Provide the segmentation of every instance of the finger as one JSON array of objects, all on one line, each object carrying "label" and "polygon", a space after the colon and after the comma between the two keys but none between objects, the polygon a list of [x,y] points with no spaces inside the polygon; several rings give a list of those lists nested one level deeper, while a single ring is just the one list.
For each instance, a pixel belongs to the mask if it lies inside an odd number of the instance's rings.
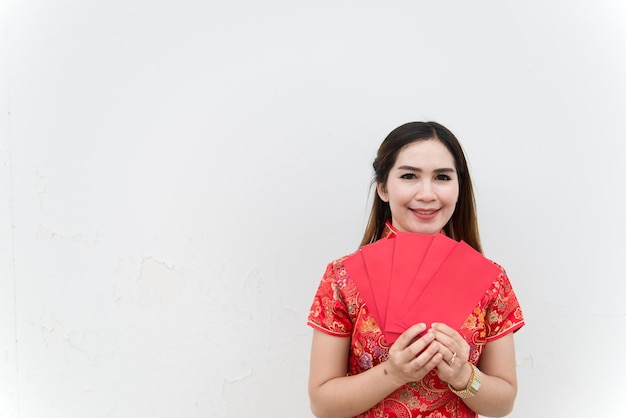
[{"label": "finger", "polygon": [[426,324],[420,323],[412,326],[402,333],[395,342],[392,347],[393,347],[399,350],[403,350],[412,344],[416,340],[418,336],[426,330]]},{"label": "finger", "polygon": [[434,331],[436,340],[440,342],[446,346],[454,351],[453,347],[458,347],[463,344],[463,339],[458,332],[445,324],[441,323],[434,323],[431,328]]},{"label": "finger", "polygon": [[442,355],[444,360],[451,361],[455,351],[458,357],[458,351],[455,344],[451,343],[451,340],[445,338],[441,338],[434,333],[432,334],[435,336],[434,341],[440,344],[440,347],[439,351]]},{"label": "finger", "polygon": [[441,346],[438,342],[433,342],[420,352],[411,362],[411,368],[416,371],[418,371],[421,369],[425,369],[428,371],[435,367],[442,362],[443,358],[443,354],[440,352]]},{"label": "finger", "polygon": [[446,346],[439,341],[435,340],[432,344],[438,344],[438,352],[441,354],[444,365],[451,367],[454,363],[458,361],[459,357],[458,353],[455,354],[455,351]]},{"label": "finger", "polygon": [[440,347],[439,351],[442,355],[443,359],[447,365],[452,366],[457,360],[458,362],[458,352],[457,352],[452,349],[441,344]]},{"label": "finger", "polygon": [[446,335],[452,338],[454,338],[459,333],[457,331],[446,324],[444,323],[432,323],[430,328],[438,332]]},{"label": "finger", "polygon": [[432,344],[435,339],[435,336],[433,332],[429,330],[427,333],[416,339],[404,350],[408,357],[408,359],[414,358],[420,355],[427,347],[431,348],[435,352],[439,350],[440,344],[436,342],[434,347]]},{"label": "finger", "polygon": [[457,361],[459,361],[458,358],[458,353],[455,351],[449,349],[445,349],[448,351],[449,355],[444,355],[444,358],[446,365],[452,368]]},{"label": "finger", "polygon": [[434,369],[440,366],[444,362],[441,353],[435,353],[431,358],[427,360],[425,364],[421,365],[416,368],[416,372],[422,377]]}]

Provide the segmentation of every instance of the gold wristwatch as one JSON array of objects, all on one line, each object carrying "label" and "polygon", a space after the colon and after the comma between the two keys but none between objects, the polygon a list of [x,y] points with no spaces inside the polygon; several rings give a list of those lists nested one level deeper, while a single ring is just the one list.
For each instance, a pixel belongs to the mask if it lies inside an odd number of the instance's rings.
[{"label": "gold wristwatch", "polygon": [[448,385],[450,390],[454,393],[461,398],[466,399],[475,396],[479,389],[481,385],[483,375],[478,368],[477,368],[471,363],[468,364],[472,367],[472,372],[466,388],[462,390],[457,390],[453,388],[449,383]]}]

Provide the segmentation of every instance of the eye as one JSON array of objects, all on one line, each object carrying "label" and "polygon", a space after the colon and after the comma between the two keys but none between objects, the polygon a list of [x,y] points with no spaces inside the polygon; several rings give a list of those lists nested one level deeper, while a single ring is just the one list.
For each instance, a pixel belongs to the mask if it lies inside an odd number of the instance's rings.
[{"label": "eye", "polygon": [[449,181],[453,179],[447,174],[443,173],[438,173],[435,178],[438,180],[443,181]]},{"label": "eye", "polygon": [[413,179],[417,178],[415,174],[410,172],[408,172],[401,175],[400,178],[405,179]]}]

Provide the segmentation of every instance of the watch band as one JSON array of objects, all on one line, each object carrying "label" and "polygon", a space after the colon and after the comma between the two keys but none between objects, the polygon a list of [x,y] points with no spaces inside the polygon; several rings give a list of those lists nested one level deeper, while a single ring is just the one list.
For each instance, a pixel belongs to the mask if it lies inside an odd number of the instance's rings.
[{"label": "watch band", "polygon": [[449,383],[448,385],[449,389],[454,393],[461,398],[466,399],[475,396],[479,389],[481,385],[483,376],[482,372],[471,363],[467,363],[471,366],[472,372],[466,388],[462,390],[457,390],[453,388]]}]

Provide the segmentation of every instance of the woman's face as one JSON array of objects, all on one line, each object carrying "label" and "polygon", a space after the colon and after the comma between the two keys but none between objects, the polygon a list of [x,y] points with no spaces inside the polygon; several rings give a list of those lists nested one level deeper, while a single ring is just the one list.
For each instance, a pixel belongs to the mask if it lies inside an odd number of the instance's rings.
[{"label": "woman's face", "polygon": [[453,156],[439,140],[432,139],[416,141],[404,147],[399,153],[396,161],[389,174],[387,184],[377,184],[377,191],[382,200],[389,203],[392,216],[392,225],[400,231],[428,234],[434,234],[440,232],[453,215],[459,194],[459,183]]}]

